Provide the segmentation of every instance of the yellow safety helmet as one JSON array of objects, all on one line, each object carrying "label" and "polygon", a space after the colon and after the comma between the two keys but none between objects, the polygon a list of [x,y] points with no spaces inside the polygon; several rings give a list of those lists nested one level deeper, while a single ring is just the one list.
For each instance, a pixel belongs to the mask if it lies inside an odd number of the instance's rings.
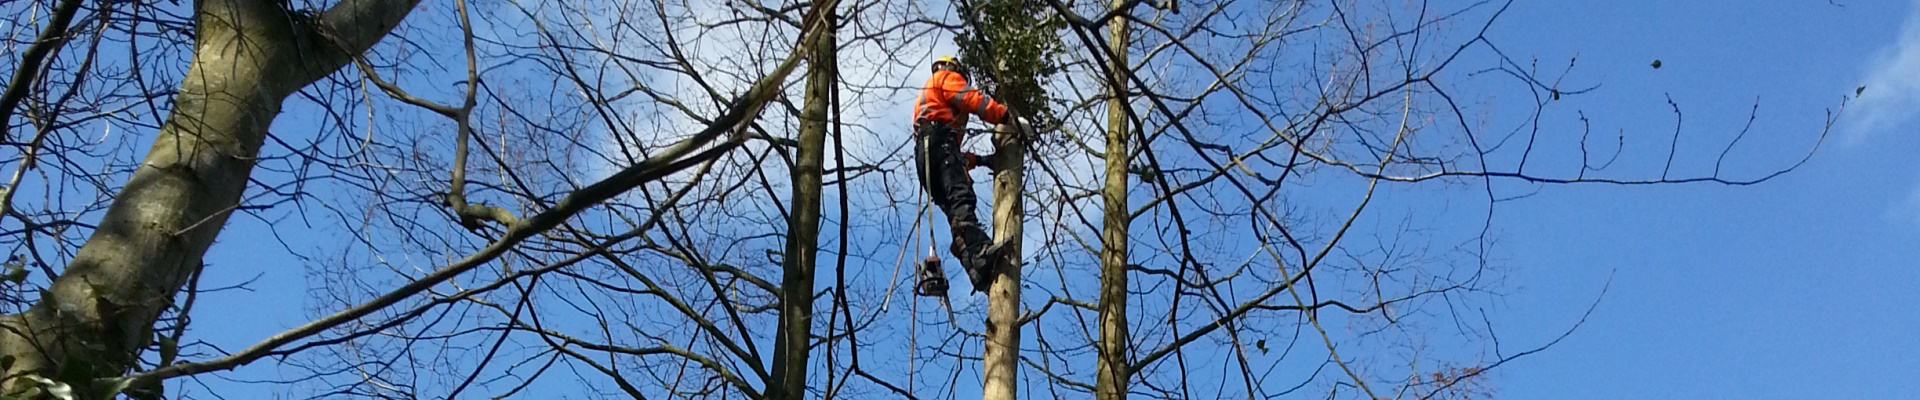
[{"label": "yellow safety helmet", "polygon": [[938,67],[937,66],[942,63],[948,63],[954,66],[957,71],[960,64],[957,58],[953,56],[949,55],[944,55],[939,57],[938,57],[933,61],[932,66]]}]

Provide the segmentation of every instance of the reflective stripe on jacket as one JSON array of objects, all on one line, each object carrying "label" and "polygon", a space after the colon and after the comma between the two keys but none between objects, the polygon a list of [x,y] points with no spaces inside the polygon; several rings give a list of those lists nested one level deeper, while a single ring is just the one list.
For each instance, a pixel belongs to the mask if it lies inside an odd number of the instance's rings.
[{"label": "reflective stripe on jacket", "polygon": [[980,115],[984,121],[994,124],[1004,123],[1007,115],[1006,107],[977,90],[971,88],[963,75],[952,71],[936,71],[926,84],[916,104],[915,111],[915,124],[923,122],[943,123],[953,128],[958,136],[962,136],[969,114]]}]

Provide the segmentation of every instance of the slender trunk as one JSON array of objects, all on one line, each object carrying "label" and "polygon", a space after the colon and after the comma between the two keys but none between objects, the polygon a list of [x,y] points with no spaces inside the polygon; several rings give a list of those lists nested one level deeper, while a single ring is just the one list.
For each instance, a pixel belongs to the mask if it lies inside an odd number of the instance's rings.
[{"label": "slender trunk", "polygon": [[[1105,174],[1106,180],[1102,195],[1104,202],[1104,225],[1101,256],[1102,272],[1099,309],[1101,327],[1098,348],[1099,360],[1096,385],[1096,398],[1102,400],[1120,400],[1127,397],[1129,379],[1127,350],[1128,330],[1127,315],[1129,208],[1127,167],[1130,160],[1126,91],[1128,26],[1126,18],[1116,18],[1111,21],[1112,38],[1110,44],[1113,55],[1109,84],[1110,92]],[[1115,7],[1121,7],[1126,1],[1114,0]]]},{"label": "slender trunk", "polygon": [[768,398],[778,400],[804,398],[806,392],[810,337],[813,308],[812,296],[817,258],[822,198],[822,180],[828,103],[835,88],[834,71],[836,63],[833,9],[814,10],[815,18],[826,18],[828,26],[820,40],[809,53],[809,73],[800,120],[797,163],[792,174],[792,210],[785,253],[782,303],[773,370],[774,383],[768,385]]},{"label": "slender trunk", "polygon": [[[259,151],[283,100],[304,86],[335,71],[384,36],[409,13],[418,0],[347,0],[301,25],[275,0],[205,0],[198,2],[195,57],[175,99],[174,108],[147,157],[119,193],[91,237],[39,301],[23,314],[0,317],[0,357],[13,359],[0,393],[15,393],[28,387],[28,380],[10,378],[32,373],[85,387],[92,378],[119,376],[131,367],[152,336],[152,326],[188,278],[202,266],[202,258],[240,202]],[[85,371],[85,377],[69,373],[55,378],[53,371]]]},{"label": "slender trunk", "polygon": [[1017,398],[1017,365],[1020,346],[1021,272],[1021,249],[1024,181],[1025,137],[1007,125],[1000,125],[993,138],[1000,168],[995,175],[993,194],[994,240],[999,243],[1006,243],[1006,259],[1000,260],[994,279],[987,292],[989,302],[984,355],[985,372],[983,393],[986,400],[1011,400]]}]

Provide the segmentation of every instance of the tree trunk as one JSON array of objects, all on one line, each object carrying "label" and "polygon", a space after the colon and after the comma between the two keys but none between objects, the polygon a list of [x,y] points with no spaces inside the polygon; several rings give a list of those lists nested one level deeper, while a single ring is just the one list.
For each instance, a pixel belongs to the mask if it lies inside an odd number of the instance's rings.
[{"label": "tree trunk", "polygon": [[[1111,23],[1112,37],[1110,44],[1113,55],[1108,85],[1112,97],[1109,101],[1109,128],[1105,158],[1104,215],[1101,261],[1102,267],[1101,292],[1098,306],[1101,326],[1098,353],[1099,360],[1096,385],[1096,398],[1102,400],[1121,400],[1126,397],[1129,379],[1127,357],[1128,324],[1127,320],[1128,258],[1130,212],[1128,196],[1129,135],[1126,94],[1128,23],[1126,18],[1114,18]],[[1114,0],[1114,7],[1123,7],[1125,0]]]},{"label": "tree trunk", "polygon": [[[269,126],[287,96],[336,70],[384,36],[409,13],[418,0],[348,0],[311,19],[287,12],[276,0],[202,0],[198,5],[195,57],[175,99],[174,108],[146,159],[122,189],[95,231],[63,273],[26,313],[0,317],[0,357],[14,360],[4,377],[36,374],[79,386],[94,378],[119,376],[128,370],[151,339],[153,324],[188,278],[202,266],[202,257],[239,203]],[[17,393],[29,385],[25,379],[7,379],[2,393]],[[80,371],[63,376],[52,376],[53,371]]]},{"label": "tree trunk", "polygon": [[1011,400],[1017,398],[1017,365],[1020,346],[1021,272],[1021,250],[1024,180],[1025,142],[1026,138],[1008,125],[1000,125],[993,138],[998,159],[994,161],[1000,168],[995,175],[993,194],[994,239],[998,243],[1006,243],[1006,258],[999,261],[998,275],[988,289],[988,315],[985,332],[987,338],[984,351],[985,374],[983,394],[985,400]]},{"label": "tree trunk", "polygon": [[813,309],[812,296],[817,258],[822,198],[822,181],[828,103],[835,88],[836,44],[834,34],[833,9],[814,9],[814,18],[826,18],[827,28],[808,56],[809,72],[798,136],[798,157],[792,176],[792,210],[784,259],[784,276],[782,284],[782,308],[777,336],[773,372],[774,383],[768,385],[768,398],[778,400],[805,398]]}]

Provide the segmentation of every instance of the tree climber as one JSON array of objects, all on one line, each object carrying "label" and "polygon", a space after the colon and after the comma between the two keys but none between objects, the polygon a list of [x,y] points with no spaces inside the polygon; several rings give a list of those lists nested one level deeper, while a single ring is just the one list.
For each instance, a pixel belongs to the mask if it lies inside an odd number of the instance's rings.
[{"label": "tree climber", "polygon": [[[952,238],[950,252],[960,261],[976,292],[984,292],[993,278],[993,267],[1006,260],[1005,243],[995,243],[981,225],[975,210],[977,200],[968,171],[984,166],[997,172],[993,155],[978,155],[961,151],[969,113],[991,124],[1011,124],[1023,134],[1032,132],[1024,118],[1012,117],[1006,107],[969,86],[963,66],[953,56],[941,56],[932,63],[932,78],[927,81],[914,109],[917,171],[924,189],[948,218]],[[921,266],[917,291],[924,296],[944,296],[947,285],[937,256],[928,258]]]}]

